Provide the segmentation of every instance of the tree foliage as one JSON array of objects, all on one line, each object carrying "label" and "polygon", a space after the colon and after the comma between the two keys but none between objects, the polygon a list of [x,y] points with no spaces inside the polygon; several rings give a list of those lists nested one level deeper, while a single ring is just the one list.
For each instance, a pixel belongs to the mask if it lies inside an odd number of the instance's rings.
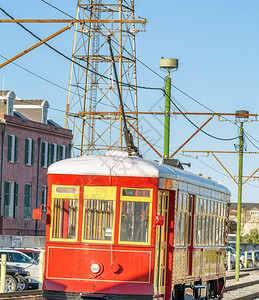
[{"label": "tree foliage", "polygon": [[241,241],[242,243],[246,243],[259,244],[259,233],[258,229],[252,229],[249,234],[247,234],[242,237],[241,236]]}]

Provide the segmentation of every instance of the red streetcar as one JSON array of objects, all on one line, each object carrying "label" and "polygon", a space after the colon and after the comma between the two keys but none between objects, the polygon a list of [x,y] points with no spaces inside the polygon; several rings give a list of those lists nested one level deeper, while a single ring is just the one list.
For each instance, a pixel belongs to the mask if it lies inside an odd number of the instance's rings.
[{"label": "red streetcar", "polygon": [[230,197],[229,190],[216,182],[174,167],[136,157],[130,157],[126,152],[110,151],[102,156],[84,156],[60,161],[50,166],[48,172],[48,193],[45,262],[45,271],[43,289],[43,296],[48,299],[108,299],[119,300],[184,299],[186,288],[193,289],[194,298],[198,298],[201,292],[206,298],[222,296],[225,279],[226,237],[227,209]]}]

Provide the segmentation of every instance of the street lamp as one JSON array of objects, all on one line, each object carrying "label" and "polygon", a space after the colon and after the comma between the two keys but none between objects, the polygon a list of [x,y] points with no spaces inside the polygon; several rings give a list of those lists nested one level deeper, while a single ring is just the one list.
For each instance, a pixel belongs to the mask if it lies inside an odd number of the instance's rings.
[{"label": "street lamp", "polygon": [[165,82],[165,107],[164,128],[164,154],[163,158],[168,160],[169,156],[169,151],[170,131],[170,110],[171,90],[171,83],[170,72],[176,71],[178,68],[178,61],[177,59],[167,58],[163,58],[163,56],[160,60],[160,69],[167,72],[167,76]]},{"label": "street lamp", "polygon": [[238,110],[240,111],[236,111],[236,121],[240,122],[239,146],[239,162],[238,183],[238,194],[237,215],[237,223],[236,244],[236,267],[235,280],[239,282],[239,266],[240,248],[240,244],[241,222],[241,214],[242,194],[242,190],[243,162],[243,150],[244,140],[243,138],[244,134],[243,123],[247,122],[249,117],[249,112],[245,110]]}]

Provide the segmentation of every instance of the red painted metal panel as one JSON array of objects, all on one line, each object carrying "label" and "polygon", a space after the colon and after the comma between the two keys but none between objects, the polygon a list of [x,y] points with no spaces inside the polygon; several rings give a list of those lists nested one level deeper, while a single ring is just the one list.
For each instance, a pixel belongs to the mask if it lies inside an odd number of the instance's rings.
[{"label": "red painted metal panel", "polygon": [[[112,293],[124,293],[125,289],[132,294],[136,294],[136,284],[143,287],[137,290],[139,294],[153,293],[152,282],[153,272],[151,272],[152,266],[153,249],[147,249],[140,250],[132,249],[117,249],[98,247],[89,248],[58,247],[50,246],[46,252],[48,259],[48,265],[46,271],[45,289],[50,289],[53,284],[59,290],[65,290],[77,292],[83,291],[86,292],[93,292],[93,286],[95,286],[94,292],[103,292],[108,290]],[[102,267],[102,273],[98,276],[94,276],[90,269],[92,263],[99,263]],[[119,270],[115,273],[112,268],[112,262],[116,262],[119,266]],[[64,289],[59,287],[62,282],[64,285]]]},{"label": "red painted metal panel", "polygon": [[169,202],[169,206],[168,227],[168,235],[167,256],[167,266],[166,279],[166,283],[165,300],[169,300],[171,296],[172,292],[171,293],[172,287],[172,283],[173,263],[173,255],[174,247],[173,249],[174,243],[173,245],[174,237],[174,228],[175,208],[176,192],[174,191],[170,191]]},{"label": "red painted metal panel", "polygon": [[[46,274],[46,278],[51,279],[83,279],[89,281],[97,280],[100,281],[108,281],[149,283],[151,282],[151,249],[140,251],[131,249],[119,250],[107,249],[103,249],[99,247],[92,248],[73,248],[66,247],[62,248],[58,247],[48,247],[48,257],[49,267]],[[95,262],[97,262],[103,266],[103,272],[97,278],[90,272],[90,265]],[[114,273],[111,267],[112,262],[116,262],[120,267],[118,271]],[[69,272],[64,272],[65,270],[69,270]]]}]

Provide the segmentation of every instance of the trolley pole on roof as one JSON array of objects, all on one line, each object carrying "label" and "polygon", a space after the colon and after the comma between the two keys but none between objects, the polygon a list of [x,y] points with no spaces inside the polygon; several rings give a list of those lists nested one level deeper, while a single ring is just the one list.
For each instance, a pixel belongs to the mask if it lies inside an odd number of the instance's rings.
[{"label": "trolley pole on roof", "polygon": [[171,91],[171,83],[170,72],[172,71],[176,71],[178,68],[178,60],[176,59],[167,59],[162,57],[160,60],[160,69],[162,69],[167,72],[167,76],[165,80],[165,103],[164,124],[164,154],[163,158],[168,160],[169,156],[169,152],[170,134],[170,111]]},{"label": "trolley pole on roof", "polygon": [[243,165],[243,158],[244,138],[244,134],[243,123],[247,121],[248,117],[241,116],[241,114],[249,114],[249,112],[247,111],[236,111],[236,118],[239,120],[240,124],[239,146],[239,161],[238,182],[238,194],[237,215],[237,224],[236,245],[236,263],[235,270],[236,268],[235,276],[235,280],[239,282],[239,277],[240,247],[240,243],[241,223],[241,213],[242,193],[242,185]]},{"label": "trolley pole on roof", "polygon": [[124,105],[122,99],[121,91],[120,89],[118,77],[116,68],[115,63],[111,42],[111,34],[109,31],[107,39],[109,47],[111,57],[111,61],[113,66],[114,74],[116,82],[118,93],[120,104],[120,108],[124,125],[123,128],[125,140],[126,147],[126,151],[131,155],[135,155],[139,156],[139,152],[137,147],[134,144],[132,135],[127,127],[127,123],[124,109]]}]

